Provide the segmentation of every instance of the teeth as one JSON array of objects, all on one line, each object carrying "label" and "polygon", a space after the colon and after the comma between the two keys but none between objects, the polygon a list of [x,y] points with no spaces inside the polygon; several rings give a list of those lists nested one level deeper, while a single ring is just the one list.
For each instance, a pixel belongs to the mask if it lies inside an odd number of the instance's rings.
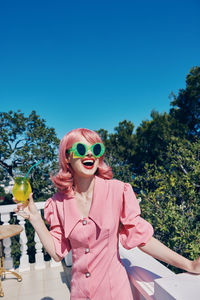
[{"label": "teeth", "polygon": [[84,160],[83,163],[84,165],[88,165],[91,166],[95,163],[93,162],[95,161],[91,160],[87,159],[89,160]]}]

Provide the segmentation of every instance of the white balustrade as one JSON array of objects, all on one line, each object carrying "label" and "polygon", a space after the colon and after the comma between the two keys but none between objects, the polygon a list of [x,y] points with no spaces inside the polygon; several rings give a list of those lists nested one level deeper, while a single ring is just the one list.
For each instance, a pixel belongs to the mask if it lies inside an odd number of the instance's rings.
[{"label": "white balustrade", "polygon": [[20,224],[23,228],[23,230],[20,235],[20,247],[21,253],[19,269],[21,271],[29,271],[30,269],[29,258],[27,254],[27,248],[28,250],[27,243],[27,238],[25,230],[25,219],[22,217],[21,216],[17,216],[17,218],[19,221],[19,226]]},{"label": "white balustrade", "polygon": [[[20,260],[19,271],[28,271],[30,270],[30,266],[29,259],[27,252],[28,247],[27,246],[27,238],[25,228],[25,222],[26,222],[24,218],[18,215],[16,217],[19,223],[23,228],[24,229],[20,234],[20,240],[19,238],[21,254]],[[34,268],[37,269],[41,269],[45,268],[45,263],[44,258],[43,247],[37,234],[36,232],[34,237],[36,253],[35,256],[35,261]],[[4,225],[8,225],[11,218],[11,213],[13,213],[17,205],[13,204],[14,205],[0,205],[0,219],[3,224]],[[13,259],[11,256],[11,238],[8,238],[3,240],[5,259],[5,267],[8,269],[13,269]],[[44,206],[45,202],[36,202],[37,209],[41,212],[44,208]],[[53,260],[52,259],[50,262],[51,267],[57,266],[61,264]]]},{"label": "white balustrade", "polygon": [[200,275],[196,275],[184,272],[179,274],[174,273],[158,261],[150,256],[146,254],[137,248],[129,250],[125,249],[119,244],[120,256],[128,274],[134,296],[134,300],[186,300],[190,299],[195,300],[200,300]]},{"label": "white balustrade", "polygon": [[[136,248],[129,250],[125,249],[119,244],[120,256],[128,274],[134,296],[134,300],[186,300],[190,299],[195,300],[200,300],[200,275],[194,275],[187,273],[175,274],[159,262]],[[30,270],[30,266],[27,251],[27,239],[25,229],[25,222],[23,218],[17,215],[17,219],[24,228],[20,235],[21,256],[19,269],[21,271]],[[35,247],[36,251],[34,269],[40,269],[45,268],[44,255],[42,249],[42,245],[37,234],[36,233],[34,238],[35,242]],[[16,207],[16,203],[12,205],[0,205],[0,218],[3,225],[9,224],[11,214]],[[8,270],[13,268],[13,260],[11,256],[11,239],[9,238],[3,240],[5,259],[5,266]],[[65,259],[66,264],[69,268],[72,263],[71,251]],[[45,202],[36,202],[37,209],[41,212],[43,210]],[[53,267],[59,265],[53,260],[50,261],[50,266]]]},{"label": "white balustrade", "polygon": [[[35,237],[34,237],[36,253],[35,256],[35,269],[41,269],[45,268],[44,255],[42,249],[43,251],[43,247],[40,241],[38,234],[35,231]],[[41,205],[39,202],[37,207],[40,212],[41,215],[41,209],[44,207],[39,205]]]},{"label": "white balustrade", "polygon": [[[8,269],[12,269],[13,267],[13,258],[11,256],[11,239],[9,238],[7,238],[3,240],[4,252],[5,256],[4,263],[6,268]],[[8,225],[9,223],[10,218],[10,214],[8,213],[4,213],[2,216],[1,221],[4,222],[4,225]]]}]

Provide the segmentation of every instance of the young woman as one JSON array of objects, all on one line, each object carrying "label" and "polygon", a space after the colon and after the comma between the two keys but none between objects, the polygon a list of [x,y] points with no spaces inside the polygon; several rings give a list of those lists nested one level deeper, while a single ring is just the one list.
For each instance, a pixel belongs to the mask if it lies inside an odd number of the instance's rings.
[{"label": "young woman", "polygon": [[[30,195],[29,204],[25,209],[27,213],[27,217],[37,232],[46,250],[54,260],[59,261],[72,249],[72,255],[73,261],[71,287],[71,299],[114,300],[132,300],[133,298],[126,272],[120,260],[118,248],[119,237],[122,244],[125,248],[129,249],[137,246],[143,251],[158,259],[187,271],[200,274],[200,259],[191,261],[172,251],[153,237],[153,227],[141,217],[139,205],[131,186],[127,183],[112,179],[112,169],[106,165],[103,160],[105,148],[99,135],[93,131],[86,129],[75,129],[65,135],[60,144],[59,151],[59,161],[60,169],[58,173],[52,180],[58,191],[53,197],[47,200],[45,207],[45,217],[52,228],[48,231]],[[119,226],[121,222],[121,229],[119,235]],[[17,211],[21,208],[19,203]]]}]

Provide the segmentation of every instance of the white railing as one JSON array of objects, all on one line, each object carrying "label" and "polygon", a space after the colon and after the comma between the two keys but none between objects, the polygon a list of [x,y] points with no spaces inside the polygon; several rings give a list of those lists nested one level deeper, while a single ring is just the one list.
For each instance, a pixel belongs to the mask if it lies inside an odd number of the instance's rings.
[{"label": "white railing", "polygon": [[[29,271],[30,267],[29,258],[27,254],[27,238],[25,228],[25,222],[24,218],[19,216],[20,215],[16,215],[17,220],[19,221],[19,225],[21,225],[22,226],[24,230],[20,233],[20,240],[19,238],[21,254],[20,260],[19,271]],[[35,256],[35,261],[34,268],[37,269],[41,269],[45,268],[44,253],[43,255],[42,249],[42,245],[38,236],[36,232],[34,237],[36,253]],[[16,207],[16,203],[12,205],[1,205],[0,208],[0,219],[2,223],[3,221],[3,225],[8,225],[11,218],[11,215]],[[13,259],[11,256],[11,238],[7,238],[3,240],[4,252],[5,257],[4,261],[6,269],[12,269],[13,267]],[[44,208],[44,206],[45,202],[36,202],[37,209],[41,212]],[[58,263],[51,259],[50,264],[52,267],[57,266],[61,263]]]},{"label": "white railing", "polygon": [[[190,299],[195,300],[200,300],[200,275],[194,275],[186,273],[179,274],[177,275],[153,258],[136,248],[131,250],[126,250],[119,244],[120,255],[123,263],[128,273],[133,293],[134,300],[172,300],[176,299],[181,300],[186,300]],[[17,216],[19,223],[24,229],[21,233],[20,236],[21,255],[19,269],[20,272],[30,270],[29,258],[27,254],[27,240],[24,224],[25,226],[25,221],[22,217]],[[42,251],[42,245],[36,233],[34,237],[36,251],[34,269],[40,269],[45,268],[44,255]],[[8,225],[11,217],[11,214],[16,207],[16,204],[11,205],[0,205],[0,218],[3,225]],[[8,270],[13,268],[13,259],[11,256],[11,239],[9,238],[3,240],[5,259],[5,266]],[[43,210],[45,202],[36,202],[36,206],[40,212]],[[60,264],[51,259],[50,264],[51,268]],[[68,255],[65,260],[67,264],[71,265],[71,255]]]}]

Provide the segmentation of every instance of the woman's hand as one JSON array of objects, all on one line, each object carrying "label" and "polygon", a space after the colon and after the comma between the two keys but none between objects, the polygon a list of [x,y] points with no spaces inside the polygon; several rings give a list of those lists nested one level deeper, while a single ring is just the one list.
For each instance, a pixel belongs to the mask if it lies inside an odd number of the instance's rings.
[{"label": "woman's hand", "polygon": [[195,274],[200,274],[200,257],[195,260],[191,262],[191,270],[188,271]]},{"label": "woman's hand", "polygon": [[29,196],[28,205],[27,203],[23,204],[24,203],[20,203],[14,198],[13,197],[13,201],[17,203],[17,207],[14,211],[19,215],[26,219],[29,219],[27,220],[32,221],[36,219],[40,216],[40,213],[39,213],[35,204],[33,200],[32,192]]}]

